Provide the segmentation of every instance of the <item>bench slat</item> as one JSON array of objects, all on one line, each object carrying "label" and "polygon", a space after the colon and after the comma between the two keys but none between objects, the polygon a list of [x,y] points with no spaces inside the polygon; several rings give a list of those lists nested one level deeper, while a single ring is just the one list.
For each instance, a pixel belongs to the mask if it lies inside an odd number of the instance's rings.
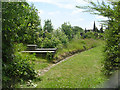
[{"label": "bench slat", "polygon": [[24,52],[35,53],[43,53],[52,52],[56,52],[54,51],[21,51]]},{"label": "bench slat", "polygon": [[56,48],[38,48],[34,50],[41,51],[56,51],[58,49]]}]

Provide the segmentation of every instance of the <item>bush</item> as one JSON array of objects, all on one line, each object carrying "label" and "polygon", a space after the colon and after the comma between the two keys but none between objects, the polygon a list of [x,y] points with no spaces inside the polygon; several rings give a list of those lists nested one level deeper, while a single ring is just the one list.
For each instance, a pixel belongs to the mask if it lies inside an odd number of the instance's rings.
[{"label": "bush", "polygon": [[2,84],[4,88],[11,88],[11,87],[13,88],[15,83],[23,79],[23,80],[34,79],[36,74],[35,70],[34,69],[34,65],[33,67],[34,63],[33,65],[32,60],[36,59],[34,54],[32,55],[31,55],[24,53],[24,54],[19,51],[24,50],[25,47],[24,47],[22,43],[20,44],[18,44],[14,45],[14,49],[15,51],[13,61],[8,63],[3,63],[3,71],[5,71],[1,74],[3,74],[3,79],[2,83],[3,82]]},{"label": "bush", "polygon": [[38,37],[37,42],[38,43],[36,43],[38,47],[44,47],[42,45],[44,38],[40,37]]},{"label": "bush", "polygon": [[105,52],[105,56],[104,67],[103,69],[105,74],[109,76],[110,75],[115,72],[115,71],[120,69],[120,63],[119,65],[120,61],[120,56],[119,58],[120,54],[120,49],[119,45],[120,41],[120,30],[118,26],[117,22],[113,21],[115,22],[111,22],[109,26],[109,30],[108,28],[105,33],[106,35],[106,44],[104,52]]},{"label": "bush", "polygon": [[58,38],[61,42],[62,44],[66,44],[68,42],[68,38],[65,33],[58,29],[53,32],[54,37]]}]

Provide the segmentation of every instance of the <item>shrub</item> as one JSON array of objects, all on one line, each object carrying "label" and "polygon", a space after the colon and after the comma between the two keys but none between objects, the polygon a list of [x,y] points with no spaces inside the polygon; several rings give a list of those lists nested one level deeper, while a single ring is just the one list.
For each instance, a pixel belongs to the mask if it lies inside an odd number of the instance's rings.
[{"label": "shrub", "polygon": [[3,63],[3,71],[5,71],[1,74],[3,74],[3,79],[2,83],[3,82],[2,84],[4,88],[11,88],[11,87],[13,88],[15,83],[23,79],[23,80],[34,79],[36,74],[35,69],[34,71],[34,66],[32,65],[34,65],[31,60],[32,60],[36,59],[34,54],[32,55],[31,55],[24,53],[24,54],[19,51],[24,50],[25,47],[24,47],[22,43],[20,44],[18,44],[14,45],[14,49],[15,51],[13,61],[8,63]]},{"label": "shrub", "polygon": [[53,32],[54,37],[58,38],[61,42],[62,44],[66,44],[68,42],[68,38],[64,32],[58,29]]},{"label": "shrub", "polygon": [[120,30],[118,26],[117,22],[114,21],[113,23],[112,21],[109,27],[109,29],[107,29],[105,33],[106,35],[106,44],[104,52],[105,52],[105,56],[104,67],[103,69],[105,74],[109,76],[110,75],[115,72],[115,71],[120,69],[120,64],[119,66],[120,60],[120,56],[119,58],[120,54],[120,49],[119,45],[120,41]]}]

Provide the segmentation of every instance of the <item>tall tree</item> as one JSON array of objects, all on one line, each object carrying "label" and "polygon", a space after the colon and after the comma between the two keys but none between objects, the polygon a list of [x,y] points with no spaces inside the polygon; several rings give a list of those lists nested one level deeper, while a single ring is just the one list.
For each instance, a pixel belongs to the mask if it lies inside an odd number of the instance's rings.
[{"label": "tall tree", "polygon": [[70,41],[72,38],[72,33],[73,35],[72,30],[72,25],[71,27],[70,23],[63,22],[65,23],[61,25],[61,29],[67,36]]},{"label": "tall tree", "polygon": [[78,26],[74,26],[73,28],[72,26],[72,30],[75,35],[79,32],[83,32],[83,29],[82,28]]},{"label": "tall tree", "polygon": [[87,31],[85,27],[85,29],[85,34]]},{"label": "tall tree", "polygon": [[49,20],[45,20],[45,24],[43,28],[43,30],[49,32],[50,33],[54,30],[53,27],[51,20],[47,19]]},{"label": "tall tree", "polygon": [[93,31],[94,32],[98,32],[98,27],[97,29],[96,25],[94,20]]},{"label": "tall tree", "polygon": [[[2,67],[3,73],[2,71],[3,81],[3,85],[7,86],[4,82],[4,81],[7,82],[7,80],[8,80],[15,77],[15,73],[12,73],[14,70],[15,69],[11,67],[16,64],[14,62],[16,56],[14,54],[15,48],[14,50],[13,44],[14,46],[14,42],[21,43],[34,43],[35,41],[35,37],[37,30],[38,25],[39,27],[40,22],[39,17],[36,10],[33,5],[31,6],[26,2],[2,2]],[[9,76],[9,79],[8,78]]]},{"label": "tall tree", "polygon": [[100,32],[101,33],[105,32],[103,30],[103,25],[101,25]]},{"label": "tall tree", "polygon": [[96,32],[96,27],[95,22],[94,20],[93,31],[94,32]]}]

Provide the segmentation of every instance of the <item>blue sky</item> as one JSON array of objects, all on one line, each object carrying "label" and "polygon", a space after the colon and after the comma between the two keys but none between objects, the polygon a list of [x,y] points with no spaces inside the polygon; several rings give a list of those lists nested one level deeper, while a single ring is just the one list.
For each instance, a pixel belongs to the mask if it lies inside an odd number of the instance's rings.
[{"label": "blue sky", "polygon": [[95,20],[96,21],[96,25],[98,28],[99,30],[100,26],[100,22],[97,21],[104,20],[108,19],[101,16],[93,15],[87,12],[81,12],[84,10],[80,9],[79,9],[75,7],[77,5],[78,6],[82,5],[80,6],[88,5],[88,3],[87,3],[82,0],[28,0],[27,1],[29,4],[33,3],[36,8],[36,10],[37,8],[39,12],[38,15],[40,16],[42,28],[44,24],[44,20],[51,19],[54,29],[56,29],[61,26],[64,22],[71,22],[69,23],[73,26],[79,26],[83,28],[83,29],[87,28],[85,29],[91,29],[93,28],[93,24]]}]

